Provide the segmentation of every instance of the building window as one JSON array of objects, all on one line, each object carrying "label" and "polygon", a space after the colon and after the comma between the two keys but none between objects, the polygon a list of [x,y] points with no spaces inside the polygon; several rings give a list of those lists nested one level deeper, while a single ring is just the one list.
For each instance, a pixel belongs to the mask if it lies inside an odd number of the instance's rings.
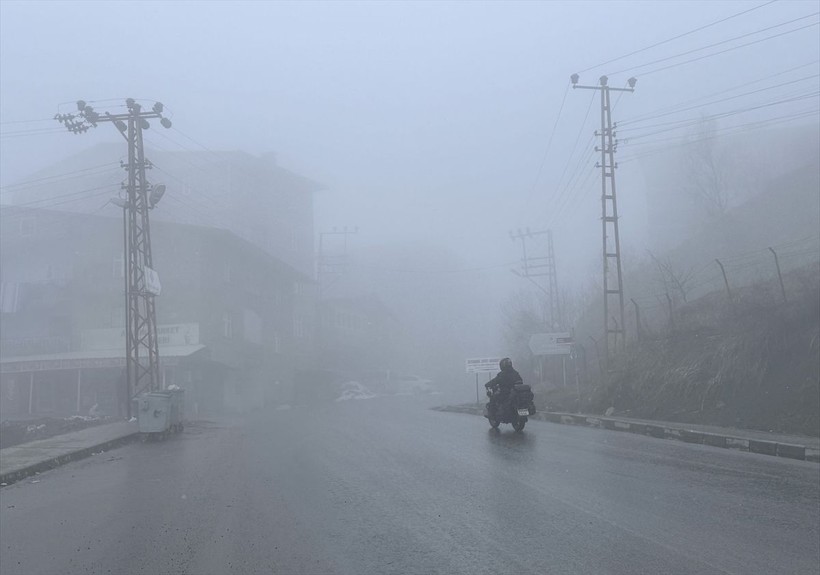
[{"label": "building window", "polygon": [[34,236],[36,229],[36,221],[34,217],[24,217],[19,221],[20,229],[19,227],[20,235],[23,237]]},{"label": "building window", "polygon": [[123,254],[118,254],[114,256],[112,268],[113,278],[118,279],[124,278],[125,272],[125,258]]},{"label": "building window", "polygon": [[299,339],[303,338],[305,335],[304,329],[304,325],[303,321],[301,317],[294,317],[294,336]]},{"label": "building window", "polygon": [[225,312],[223,315],[223,336],[226,338],[233,338],[233,332],[232,317],[230,312]]},{"label": "building window", "polygon": [[294,282],[293,287],[293,294],[298,296],[301,292],[302,288],[301,283],[297,281],[298,282]]}]

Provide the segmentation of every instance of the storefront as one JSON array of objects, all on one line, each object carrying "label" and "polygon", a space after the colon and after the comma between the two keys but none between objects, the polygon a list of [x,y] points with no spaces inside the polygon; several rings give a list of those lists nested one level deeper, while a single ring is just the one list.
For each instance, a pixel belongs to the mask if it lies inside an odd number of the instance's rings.
[{"label": "storefront", "polygon": [[[98,413],[102,415],[123,415],[125,404],[125,362],[124,349],[114,350],[79,351],[35,356],[0,358],[0,413],[4,417],[35,414],[44,415],[60,415]],[[194,385],[213,369],[204,344],[160,347],[160,372],[162,389],[174,383],[184,388],[187,384]]]}]

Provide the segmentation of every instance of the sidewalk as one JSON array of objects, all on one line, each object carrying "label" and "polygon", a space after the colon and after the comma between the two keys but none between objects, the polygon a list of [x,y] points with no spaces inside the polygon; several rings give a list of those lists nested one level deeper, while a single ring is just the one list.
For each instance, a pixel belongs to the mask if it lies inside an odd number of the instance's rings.
[{"label": "sidewalk", "polygon": [[[601,416],[555,412],[537,412],[532,418],[555,423],[596,427],[616,431],[624,431],[664,439],[671,439],[716,447],[736,449],[767,455],[820,462],[820,438],[772,433],[754,430],[750,430],[695,424],[638,419],[615,416]],[[483,407],[471,403],[453,406],[444,406],[434,409],[445,411],[482,415]]]},{"label": "sidewalk", "polygon": [[116,422],[87,428],[79,431],[5,448],[0,450],[0,484],[7,485],[38,472],[53,468],[68,462],[88,456],[95,452],[110,449],[128,441],[138,434],[137,422]]}]

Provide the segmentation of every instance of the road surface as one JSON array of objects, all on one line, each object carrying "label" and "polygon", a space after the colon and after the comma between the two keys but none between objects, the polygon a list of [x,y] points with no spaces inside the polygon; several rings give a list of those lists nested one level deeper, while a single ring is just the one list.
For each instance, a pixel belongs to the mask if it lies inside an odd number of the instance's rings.
[{"label": "road surface", "polygon": [[244,419],[191,423],[182,435],[162,443],[137,443],[61,467],[0,490],[0,574],[71,574],[379,574],[620,574],[817,573],[820,562],[820,468],[814,464],[614,432],[531,421],[521,435],[505,425],[500,433],[490,432],[484,418],[429,410],[436,398],[397,397],[347,401],[319,407],[257,412]]}]

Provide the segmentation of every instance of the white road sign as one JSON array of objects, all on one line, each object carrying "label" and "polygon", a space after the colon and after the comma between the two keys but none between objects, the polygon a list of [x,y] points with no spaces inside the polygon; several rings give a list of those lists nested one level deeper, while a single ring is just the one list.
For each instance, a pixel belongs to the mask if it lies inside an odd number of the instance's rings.
[{"label": "white road sign", "polygon": [[546,333],[534,334],[530,337],[529,344],[529,348],[534,355],[571,355],[573,340],[571,334],[567,332],[560,332],[558,333]]},{"label": "white road sign", "polygon": [[495,372],[499,371],[499,363],[502,358],[468,358],[466,361],[466,373],[472,373]]}]

